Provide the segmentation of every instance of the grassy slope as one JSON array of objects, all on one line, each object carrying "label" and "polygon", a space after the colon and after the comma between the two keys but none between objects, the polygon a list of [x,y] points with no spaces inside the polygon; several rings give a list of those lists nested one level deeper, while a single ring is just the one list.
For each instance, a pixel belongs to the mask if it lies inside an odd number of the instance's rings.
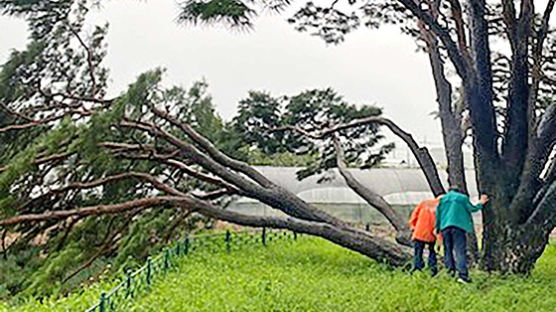
[{"label": "grassy slope", "polygon": [[484,273],[473,273],[474,283],[470,285],[461,285],[444,275],[432,279],[426,274],[411,275],[384,267],[359,255],[318,239],[306,238],[297,245],[287,246],[282,244],[269,247],[265,251],[254,249],[248,252],[234,253],[202,258],[184,262],[179,272],[171,274],[148,295],[141,299],[128,311],[437,311],[551,311],[556,305],[556,246],[552,245],[540,260],[532,278],[490,276]]},{"label": "grassy slope", "polygon": [[[319,239],[305,237],[296,243],[279,242],[266,248],[253,247],[229,253],[200,254],[183,261],[179,269],[156,283],[150,292],[124,311],[345,311],[552,311],[556,304],[556,246],[552,244],[539,261],[537,267],[531,277],[527,278],[513,276],[503,277],[472,271],[474,283],[470,285],[461,285],[444,275],[433,278],[424,273],[411,275],[395,270],[391,270],[366,258]],[[77,295],[55,304],[39,305],[29,304],[14,311],[79,311],[96,297],[98,288],[82,297]]]}]

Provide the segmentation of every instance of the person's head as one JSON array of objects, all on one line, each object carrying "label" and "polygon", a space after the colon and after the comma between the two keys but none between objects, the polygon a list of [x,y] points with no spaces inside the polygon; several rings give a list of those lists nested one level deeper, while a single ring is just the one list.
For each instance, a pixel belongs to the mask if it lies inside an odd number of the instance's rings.
[{"label": "person's head", "polygon": [[455,185],[452,185],[449,187],[449,191],[454,191],[459,193],[463,193],[463,192],[459,186]]},{"label": "person's head", "polygon": [[437,196],[434,198],[437,200],[443,197],[446,193],[446,191],[443,191],[439,192]]}]

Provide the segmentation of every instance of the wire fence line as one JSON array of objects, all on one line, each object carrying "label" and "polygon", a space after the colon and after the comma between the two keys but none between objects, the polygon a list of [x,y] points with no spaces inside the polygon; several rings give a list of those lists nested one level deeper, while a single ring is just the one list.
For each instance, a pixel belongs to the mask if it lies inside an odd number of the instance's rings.
[{"label": "wire fence line", "polygon": [[135,271],[126,270],[123,278],[121,282],[107,292],[102,292],[97,303],[85,311],[88,312],[107,312],[114,311],[124,305],[129,303],[142,292],[148,290],[154,279],[166,274],[172,267],[176,267],[177,261],[195,251],[201,249],[211,252],[229,252],[240,249],[244,246],[252,245],[265,246],[273,241],[282,240],[288,240],[295,241],[301,234],[295,232],[283,231],[272,231],[264,228],[259,232],[233,232],[229,230],[219,233],[203,234],[188,236],[183,239],[172,244],[155,257],[148,257],[146,263]]}]

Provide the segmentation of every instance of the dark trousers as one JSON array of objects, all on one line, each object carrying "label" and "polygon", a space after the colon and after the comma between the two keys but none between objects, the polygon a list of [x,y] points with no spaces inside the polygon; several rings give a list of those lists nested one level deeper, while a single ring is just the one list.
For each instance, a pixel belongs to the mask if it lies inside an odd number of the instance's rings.
[{"label": "dark trousers", "polygon": [[459,277],[467,281],[469,277],[467,265],[466,248],[466,232],[460,228],[454,227],[448,227],[441,231],[445,253],[444,260],[446,267],[451,274],[455,274],[456,269],[457,270]]},{"label": "dark trousers", "polygon": [[428,260],[428,264],[430,269],[433,274],[437,274],[437,256],[434,248],[435,246],[435,242],[425,242],[418,240],[414,240],[414,270],[422,270],[424,267],[423,257],[423,253],[425,246],[428,246],[429,253]]}]

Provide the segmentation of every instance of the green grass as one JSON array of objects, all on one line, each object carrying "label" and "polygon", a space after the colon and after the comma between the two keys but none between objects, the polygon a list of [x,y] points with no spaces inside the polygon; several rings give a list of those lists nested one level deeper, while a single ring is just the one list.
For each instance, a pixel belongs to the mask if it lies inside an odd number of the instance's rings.
[{"label": "green grass", "polygon": [[[397,270],[392,270],[369,259],[320,239],[305,237],[294,243],[278,242],[265,247],[248,247],[228,253],[199,253],[180,262],[178,270],[170,272],[166,277],[155,282],[150,292],[144,295],[123,311],[158,311],[342,311],[553,311],[556,306],[556,245],[550,245],[530,277],[488,275],[482,272],[472,272],[473,284],[462,286],[444,274],[431,278],[425,273],[410,274]],[[73,295],[61,302],[40,305],[30,303],[13,311],[79,311],[92,302],[98,294],[98,286],[82,295]]]},{"label": "green grass", "polygon": [[29,299],[25,302],[19,303],[16,308],[12,306],[13,303],[0,302],[0,312],[37,312],[58,311],[71,312],[76,311],[80,312],[84,311],[97,302],[101,292],[110,289],[116,283],[111,283],[101,282],[76,292],[69,296],[61,298],[47,298],[41,301],[33,299]]}]

